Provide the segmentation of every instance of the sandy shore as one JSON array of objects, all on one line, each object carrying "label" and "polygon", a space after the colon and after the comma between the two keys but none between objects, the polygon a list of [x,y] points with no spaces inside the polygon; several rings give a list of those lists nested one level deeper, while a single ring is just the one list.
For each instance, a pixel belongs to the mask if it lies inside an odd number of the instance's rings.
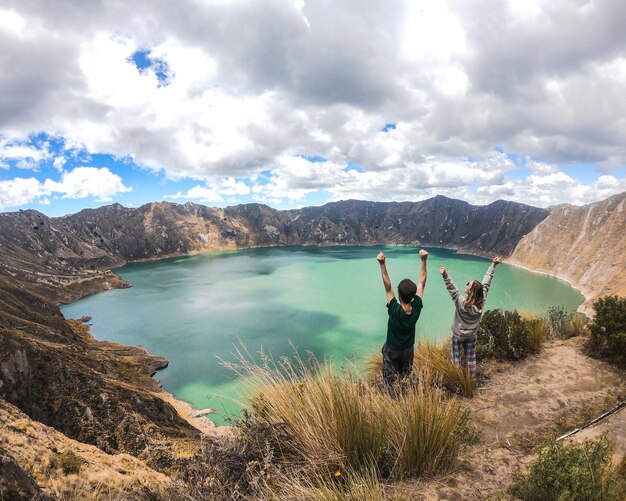
[{"label": "sandy shore", "polygon": [[584,296],[585,300],[579,307],[577,311],[591,317],[592,311],[592,302],[598,295],[594,296],[592,292],[581,285],[572,283],[569,278],[560,275],[534,269],[514,261],[503,261],[503,264],[507,264],[530,272],[544,275],[564,281]]},{"label": "sandy shore", "polygon": [[197,429],[206,435],[215,436],[227,433],[230,427],[226,426],[218,426],[206,416],[197,416],[198,410],[193,408],[189,403],[178,399],[172,394],[165,391],[159,392],[159,397],[166,401],[175,408],[179,415]]}]

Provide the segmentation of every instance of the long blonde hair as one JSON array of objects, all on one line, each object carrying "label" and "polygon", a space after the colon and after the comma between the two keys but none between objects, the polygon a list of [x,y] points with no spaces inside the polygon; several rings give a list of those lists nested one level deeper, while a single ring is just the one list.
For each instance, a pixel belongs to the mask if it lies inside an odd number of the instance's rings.
[{"label": "long blonde hair", "polygon": [[484,292],[482,282],[476,280],[471,281],[470,290],[465,300],[464,305],[466,309],[470,306],[475,305],[478,309],[482,309],[484,302]]}]

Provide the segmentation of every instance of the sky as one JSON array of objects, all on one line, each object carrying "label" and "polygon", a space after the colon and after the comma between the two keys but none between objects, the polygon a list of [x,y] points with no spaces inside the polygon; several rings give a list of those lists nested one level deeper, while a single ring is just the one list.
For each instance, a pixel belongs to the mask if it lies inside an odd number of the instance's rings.
[{"label": "sky", "polygon": [[418,201],[440,194],[480,205],[503,199],[544,207],[562,203],[583,205],[626,190],[626,3],[622,0],[212,0],[54,0],[0,0],[0,212],[33,208],[54,217],[116,202],[132,208],[152,201],[193,202],[217,207],[258,201],[280,209],[322,204],[335,200]]}]

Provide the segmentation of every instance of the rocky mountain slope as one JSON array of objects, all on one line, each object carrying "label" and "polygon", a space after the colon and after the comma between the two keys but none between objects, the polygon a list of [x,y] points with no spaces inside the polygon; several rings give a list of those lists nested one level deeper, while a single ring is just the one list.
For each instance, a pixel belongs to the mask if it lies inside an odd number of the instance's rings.
[{"label": "rocky mountain slope", "polygon": [[[62,433],[31,418],[14,406],[0,399],[0,444],[0,484],[0,499],[13,500],[94,499],[178,499],[172,478],[149,467],[142,461],[128,454],[109,454],[94,446],[69,438]],[[80,475],[66,475],[62,469],[68,467],[63,455],[74,458],[74,468],[80,468]]]},{"label": "rocky mountain slope", "polygon": [[569,282],[584,293],[587,299],[583,307],[584,312],[591,312],[591,303],[599,296],[609,294],[626,295],[626,192],[601,201],[580,207],[565,204],[552,207],[549,215],[518,243],[508,262],[510,262],[559,277]]},{"label": "rocky mountain slope", "polygon": [[180,417],[174,408],[159,397],[160,390],[155,380],[150,377],[157,370],[168,365],[165,359],[150,354],[140,347],[130,347],[93,340],[86,327],[78,321],[65,320],[57,307],[46,300],[0,278],[0,396],[34,419],[53,427],[69,437],[94,445],[107,452],[126,452],[140,457],[148,443],[156,443],[165,437],[195,440],[199,435],[195,429]]}]

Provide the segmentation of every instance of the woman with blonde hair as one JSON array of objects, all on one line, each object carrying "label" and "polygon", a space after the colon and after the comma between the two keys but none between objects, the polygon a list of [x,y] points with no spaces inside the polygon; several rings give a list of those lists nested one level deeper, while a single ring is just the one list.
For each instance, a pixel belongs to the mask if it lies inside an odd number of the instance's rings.
[{"label": "woman with blonde hair", "polygon": [[461,352],[463,352],[466,362],[472,377],[475,377],[476,369],[476,347],[477,333],[487,295],[496,266],[501,262],[500,257],[495,257],[485,274],[482,281],[473,280],[467,283],[465,291],[466,297],[463,297],[447,272],[445,266],[441,265],[439,270],[444,280],[447,289],[455,305],[455,312],[452,326],[451,349],[451,359],[454,364],[461,368]]}]

